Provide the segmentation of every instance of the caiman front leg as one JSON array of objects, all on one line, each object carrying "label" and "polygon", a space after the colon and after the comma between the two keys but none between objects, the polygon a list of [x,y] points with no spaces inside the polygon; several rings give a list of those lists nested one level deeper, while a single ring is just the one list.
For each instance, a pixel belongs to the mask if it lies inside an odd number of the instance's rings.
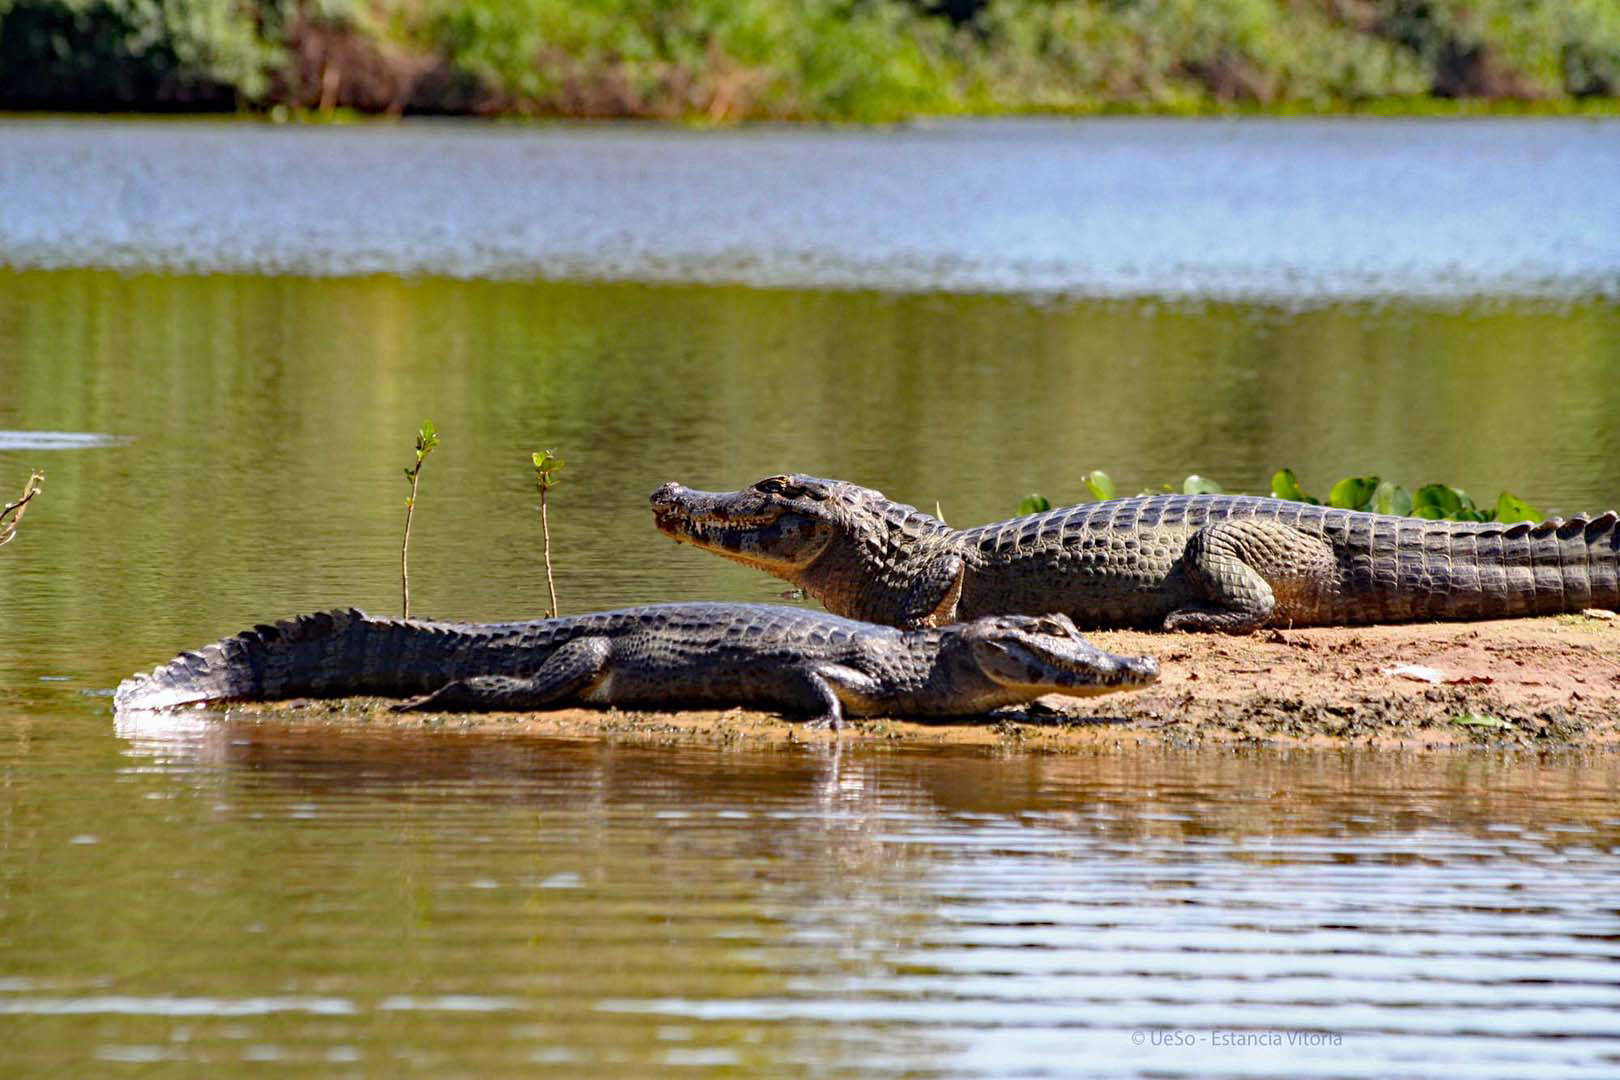
[{"label": "caiman front leg", "polygon": [[[1273,521],[1236,520],[1214,522],[1197,530],[1186,544],[1181,563],[1187,582],[1200,597],[1170,613],[1163,622],[1166,630],[1196,630],[1248,633],[1279,614],[1279,590],[1295,603],[1318,592],[1336,573],[1336,561],[1332,547],[1321,538]],[[1294,614],[1284,604],[1284,613]]]},{"label": "caiman front leg", "polygon": [[965,564],[958,555],[948,555],[933,560],[923,569],[916,582],[903,598],[897,625],[908,628],[936,627],[955,622],[964,579]]},{"label": "caiman front leg", "polygon": [[604,637],[584,637],[568,642],[551,654],[531,677],[495,676],[476,676],[451,681],[432,693],[393,706],[394,711],[477,711],[542,709],[575,698],[607,674],[611,653],[611,641]]}]

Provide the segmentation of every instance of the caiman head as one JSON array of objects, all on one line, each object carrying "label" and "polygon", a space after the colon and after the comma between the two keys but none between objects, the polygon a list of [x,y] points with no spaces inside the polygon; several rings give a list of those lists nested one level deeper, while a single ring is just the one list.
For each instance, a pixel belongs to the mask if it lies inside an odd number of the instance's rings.
[{"label": "caiman head", "polygon": [[809,477],[781,475],[764,479],[749,487],[733,492],[697,491],[675,483],[664,484],[650,495],[656,527],[679,543],[687,543],[786,578],[811,565],[850,524],[850,500],[842,488],[864,491],[852,485]]},{"label": "caiman head", "polygon": [[1156,660],[1146,657],[1126,657],[1109,653],[1089,643],[1065,614],[1038,616],[988,616],[961,625],[961,637],[978,669],[994,683],[1009,692],[1008,701],[1029,700],[1048,693],[1085,697],[1141,688],[1157,681],[1160,671]]},{"label": "caiman head", "polygon": [[820,599],[830,611],[847,616],[902,626],[928,625],[949,621],[959,589],[960,562],[946,552],[951,529],[935,519],[884,497],[882,493],[847,482],[795,474],[771,476],[734,492],[697,491],[671,482],[650,495],[656,527],[678,542],[690,544],[790,581]]}]

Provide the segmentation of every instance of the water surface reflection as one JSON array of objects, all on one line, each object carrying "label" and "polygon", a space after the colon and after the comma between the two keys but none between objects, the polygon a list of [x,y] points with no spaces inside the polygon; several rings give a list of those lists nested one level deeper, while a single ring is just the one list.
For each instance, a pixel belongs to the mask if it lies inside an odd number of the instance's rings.
[{"label": "water surface reflection", "polygon": [[[1611,897],[1620,761],[1608,754],[1532,759],[1493,755],[1155,750],[1040,758],[864,748],[751,751],[449,734],[313,730],[236,722],[131,731],[116,783],[91,821],[41,803],[20,852],[33,872],[10,875],[9,982],[0,992],[0,1015],[24,1019],[23,1061],[46,1062],[91,1025],[102,1051],[231,1064],[259,1053],[295,1063],[352,1059],[409,1071],[504,1069],[526,1064],[922,1074],[1396,1075],[1468,1060],[1479,1075],[1604,1075],[1616,1055],[1620,914]],[[187,843],[156,851],[120,843],[139,818],[155,815]],[[44,878],[58,900],[48,910],[29,901]],[[13,755],[8,770],[32,786],[42,780]],[[115,897],[92,885],[100,874],[126,883]],[[1211,1045],[1229,1030],[1256,1037]],[[1204,1042],[1168,1046],[1176,1032]]]}]

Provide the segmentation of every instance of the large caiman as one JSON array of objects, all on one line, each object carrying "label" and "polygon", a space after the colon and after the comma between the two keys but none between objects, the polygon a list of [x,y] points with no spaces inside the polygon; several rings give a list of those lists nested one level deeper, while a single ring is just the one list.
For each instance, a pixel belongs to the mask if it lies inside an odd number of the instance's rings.
[{"label": "large caiman", "polygon": [[941,629],[904,631],[786,606],[684,602],[533,621],[479,624],[371,617],[353,608],[306,615],[239,633],[123,681],[114,695],[118,710],[159,709],[215,701],[368,695],[414,697],[400,708],[445,711],[546,709],[571,704],[658,708],[743,706],[804,715],[836,729],[848,715],[971,715],[1053,694],[1088,696],[1146,686],[1159,676],[1155,660],[1112,655],[1089,644],[1064,617],[991,617]]},{"label": "large caiman", "polygon": [[1172,495],[1117,499],[1057,509],[962,530],[850,482],[781,474],[733,492],[705,492],[667,483],[650,496],[656,526],[668,536],[776,575],[796,585],[840,615],[901,627],[937,626],[996,613],[1064,613],[1082,628],[1136,626],[1244,632],[1263,626],[1340,625],[1525,616],[1620,606],[1620,532],[1615,511],[1533,524],[1467,523],[1378,515],[1269,498],[1219,495]]}]

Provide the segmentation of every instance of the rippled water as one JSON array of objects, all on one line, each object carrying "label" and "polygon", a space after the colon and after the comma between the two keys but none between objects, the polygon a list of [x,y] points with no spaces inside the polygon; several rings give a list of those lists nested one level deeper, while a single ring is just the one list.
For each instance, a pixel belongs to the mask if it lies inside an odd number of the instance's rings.
[{"label": "rippled water", "polygon": [[[0,498],[42,467],[46,486],[0,561],[0,1075],[689,1075],[1610,1076],[1620,1074],[1620,755],[1409,754],[1233,748],[1098,750],[1067,759],[880,746],[729,748],[263,724],[205,713],[117,722],[106,693],[126,673],[262,619],[339,603],[395,611],[404,465],[424,415],[445,435],[427,468],[411,546],[413,607],[452,618],[525,618],[545,605],[528,453],[554,445],[570,463],[550,505],[564,610],[673,599],[780,600],[781,583],[670,543],[651,530],[645,495],[664,480],[727,488],[788,468],[858,479],[966,525],[1006,516],[1026,490],[1072,500],[1098,466],[1134,491],[1196,471],[1253,491],[1288,464],[1318,493],[1349,472],[1458,483],[1488,500],[1503,486],[1554,512],[1620,504],[1620,319],[1612,186],[1613,125],[941,125],[898,133],[401,130],[289,132],[229,125],[0,124],[0,262],[0,288]],[[877,285],[873,292],[455,278],[500,273]],[[184,267],[435,270],[408,278],[131,273]]]},{"label": "rippled water", "polygon": [[289,130],[248,125],[12,122],[0,125],[0,265],[319,274],[395,273],[733,283],[772,286],[1251,298],[1301,300],[1375,296],[1620,295],[1620,186],[1598,179],[1620,175],[1620,125],[1612,121],[1145,121],[933,123],[897,131],[761,129],[699,133],[630,127],[534,129],[409,124],[392,128]]},{"label": "rippled water", "polygon": [[0,1024],[12,1065],[41,1076],[116,1062],[200,1062],[220,1076],[262,1062],[358,1074],[487,1075],[534,1066],[636,1073],[678,1065],[713,1074],[1311,1076],[1608,1076],[1620,1061],[1620,912],[1614,892],[1616,758],[1527,761],[1487,756],[1158,750],[1046,760],[862,749],[758,752],[428,734],[313,733],[218,722],[120,731],[128,744],[100,748],[102,793],[93,804],[66,799],[86,761],[42,759],[14,729],[0,751],[9,796],[0,882]]}]

